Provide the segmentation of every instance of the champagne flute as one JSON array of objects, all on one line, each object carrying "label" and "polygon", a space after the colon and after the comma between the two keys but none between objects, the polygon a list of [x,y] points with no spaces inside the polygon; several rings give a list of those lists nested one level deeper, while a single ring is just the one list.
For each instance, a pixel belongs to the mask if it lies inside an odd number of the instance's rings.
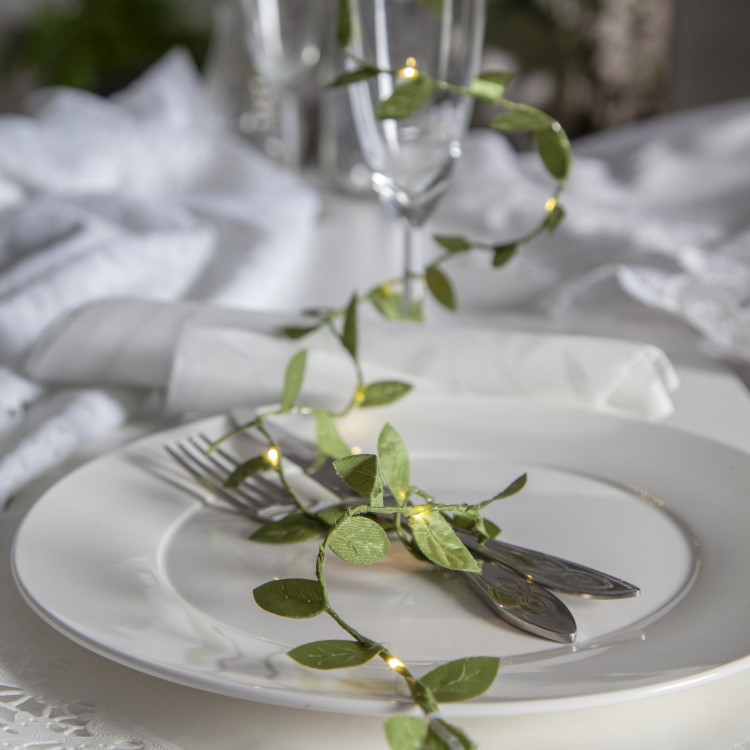
[{"label": "champagne flute", "polygon": [[325,14],[323,6],[314,0],[241,0],[244,14],[244,32],[246,46],[254,68],[276,105],[282,146],[281,158],[285,165],[297,169],[301,166],[303,134],[301,114],[300,89],[308,72],[317,65],[321,54],[322,26]]},{"label": "champagne flute", "polygon": [[[350,47],[352,69],[363,64],[373,65],[383,72],[349,87],[353,118],[364,159],[371,171],[371,183],[383,205],[402,220],[404,227],[403,317],[419,318],[424,291],[424,262],[422,256],[423,225],[448,186],[453,164],[461,156],[463,140],[471,118],[473,99],[458,88],[468,87],[479,71],[484,32],[486,0],[348,0],[352,31]],[[421,108],[405,117],[382,117],[377,108],[401,87],[410,84],[410,94],[425,100]],[[425,86],[413,85],[420,79]]]}]

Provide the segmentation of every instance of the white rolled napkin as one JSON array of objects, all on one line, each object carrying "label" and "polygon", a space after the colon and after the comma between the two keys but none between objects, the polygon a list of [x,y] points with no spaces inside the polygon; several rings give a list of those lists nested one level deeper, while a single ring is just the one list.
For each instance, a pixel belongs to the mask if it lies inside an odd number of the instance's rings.
[{"label": "white rolled napkin", "polygon": [[[348,398],[354,383],[351,362],[331,334],[322,331],[302,340],[289,340],[277,335],[281,326],[298,321],[291,317],[187,303],[171,304],[124,300],[95,303],[70,316],[38,344],[27,364],[27,373],[38,382],[50,383],[146,386],[165,389],[168,410],[176,412],[212,413],[235,406],[273,402],[279,399],[285,366],[294,352],[304,347],[310,351],[304,396],[316,401]],[[664,418],[673,409],[670,395],[678,385],[675,371],[662,351],[650,345],[596,337],[524,333],[464,327],[365,322],[360,329],[360,354],[367,380],[402,379],[425,388],[447,392],[523,397],[561,404],[577,405],[650,419]],[[72,349],[80,353],[74,360],[67,355]]]},{"label": "white rolled napkin", "polygon": [[[555,404],[585,407],[653,420],[667,417],[673,410],[671,394],[678,385],[677,375],[663,352],[654,346],[587,336],[552,335],[405,324],[368,324],[361,327],[360,356],[367,382],[392,378],[413,384],[423,391],[525,398]],[[329,334],[292,342],[245,329],[191,325],[184,329],[176,347],[174,363],[167,391],[167,407],[171,412],[215,413],[237,406],[278,402],[284,371],[290,357],[301,348],[310,347],[302,399],[314,405],[323,404],[337,410],[349,401],[356,381],[349,357]]]}]

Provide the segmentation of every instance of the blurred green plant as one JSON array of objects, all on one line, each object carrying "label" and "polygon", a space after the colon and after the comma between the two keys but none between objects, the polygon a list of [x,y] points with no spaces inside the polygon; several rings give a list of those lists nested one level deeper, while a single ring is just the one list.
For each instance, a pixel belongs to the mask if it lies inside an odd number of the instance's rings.
[{"label": "blurred green plant", "polygon": [[210,32],[187,21],[184,7],[174,0],[79,0],[64,6],[50,4],[43,6],[27,25],[16,32],[8,41],[2,66],[5,75],[30,74],[38,85],[64,85],[88,90],[105,95],[123,87],[172,47],[178,45],[187,49],[199,65],[204,60]]}]

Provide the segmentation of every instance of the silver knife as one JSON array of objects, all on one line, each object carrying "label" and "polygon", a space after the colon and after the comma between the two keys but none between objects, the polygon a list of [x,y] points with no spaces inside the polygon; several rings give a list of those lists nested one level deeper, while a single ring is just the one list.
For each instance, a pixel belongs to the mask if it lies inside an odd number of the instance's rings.
[{"label": "silver knife", "polygon": [[572,643],[576,640],[577,627],[574,617],[565,604],[543,586],[528,580],[511,569],[491,561],[483,561],[481,574],[471,573],[463,574],[488,606],[499,616],[515,627],[546,639],[564,643]]},{"label": "silver knife", "polygon": [[456,530],[457,535],[470,550],[485,559],[499,563],[513,569],[529,580],[560,593],[569,594],[593,598],[614,599],[638,597],[641,590],[629,582],[575,562],[546,553],[514,545],[494,539],[488,540],[483,544],[469,534]]}]

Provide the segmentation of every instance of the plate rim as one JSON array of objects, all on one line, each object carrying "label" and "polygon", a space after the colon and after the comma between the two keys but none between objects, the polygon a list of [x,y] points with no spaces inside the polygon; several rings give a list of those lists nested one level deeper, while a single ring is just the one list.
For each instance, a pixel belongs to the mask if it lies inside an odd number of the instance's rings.
[{"label": "plate rim", "polygon": [[[392,701],[369,698],[353,693],[343,705],[330,706],[330,698],[317,700],[307,692],[300,692],[287,685],[254,687],[250,696],[247,686],[226,683],[207,674],[191,672],[174,665],[159,664],[88,637],[72,623],[48,610],[24,581],[18,563],[28,519],[42,506],[42,501],[67,482],[90,469],[92,465],[108,460],[142,444],[163,440],[163,436],[190,432],[197,425],[214,424],[225,418],[222,414],[187,422],[148,434],[79,466],[45,491],[27,514],[14,535],[11,551],[11,568],[14,581],[23,598],[36,614],[56,630],[79,645],[107,659],[152,676],[187,686],[223,695],[286,707],[371,715],[389,715],[395,710],[402,711],[412,705],[396,695]],[[482,701],[481,697],[471,702],[441,706],[445,714],[458,717],[522,715],[610,705],[644,698],[698,685],[740,672],[750,667],[750,650],[746,655],[695,673],[646,685],[572,695],[527,699]],[[562,412],[629,424],[681,435],[688,440],[713,444],[725,452],[735,454],[750,463],[749,453],[711,438],[695,434],[679,428],[566,406],[531,404],[518,399],[493,399],[504,407]],[[487,398],[461,395],[453,399],[487,402]],[[421,401],[434,400],[435,396],[422,396]],[[444,404],[446,397],[440,396],[437,401]]]}]

